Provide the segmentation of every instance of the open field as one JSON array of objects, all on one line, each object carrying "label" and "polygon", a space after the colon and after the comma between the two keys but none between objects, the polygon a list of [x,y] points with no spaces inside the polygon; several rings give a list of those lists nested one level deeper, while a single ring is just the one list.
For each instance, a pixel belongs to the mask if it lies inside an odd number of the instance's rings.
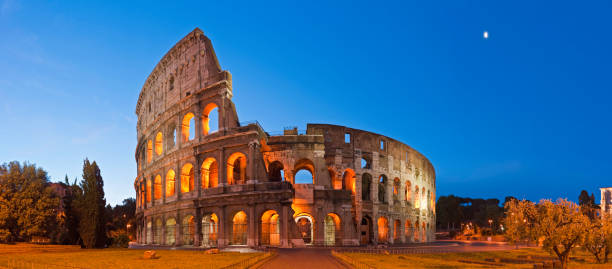
[{"label": "open field", "polygon": [[230,265],[239,261],[263,254],[259,253],[232,253],[206,254],[202,251],[193,251],[155,250],[160,258],[152,260],[142,259],[144,250],[138,250],[114,248],[95,250],[85,250],[72,246],[46,246],[27,244],[4,245],[0,243],[0,268],[5,268],[9,264],[29,264],[28,268],[68,268],[102,268],[106,269],[115,268],[161,268],[165,269],[193,267],[206,268],[217,268]]},{"label": "open field", "polygon": [[[347,257],[376,268],[533,268],[533,262],[539,262],[557,260],[547,252],[538,248],[526,248],[517,250],[505,251],[475,252],[448,253],[432,254],[411,254],[395,255],[375,254],[353,253],[342,253]],[[596,264],[594,258],[587,253],[582,251],[578,251],[571,257],[574,259],[570,264],[570,268],[612,268],[612,263],[604,264]],[[518,263],[522,261],[527,263]]]}]

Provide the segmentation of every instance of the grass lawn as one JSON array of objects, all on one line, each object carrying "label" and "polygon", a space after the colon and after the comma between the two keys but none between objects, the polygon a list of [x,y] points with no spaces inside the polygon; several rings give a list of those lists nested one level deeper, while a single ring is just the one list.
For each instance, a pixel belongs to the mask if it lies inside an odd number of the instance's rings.
[{"label": "grass lawn", "polygon": [[[477,252],[452,253],[438,254],[411,254],[395,255],[373,254],[349,253],[344,253],[344,255],[376,268],[534,268],[532,263],[519,264],[514,260],[527,260],[527,256],[531,256],[531,260],[542,261],[547,258],[554,258],[549,253],[538,248],[523,249],[507,251]],[[612,263],[604,264],[596,264],[594,258],[587,253],[582,251],[577,251],[571,256],[585,261],[571,261],[569,267],[572,268],[612,268]],[[494,262],[497,257],[498,262]]]},{"label": "grass lawn", "polygon": [[[85,268],[102,268],[106,269],[117,268],[145,268],[149,269],[158,268],[162,268],[166,269],[175,268],[197,267],[202,268],[217,268],[229,265],[254,256],[261,255],[261,253],[232,253],[206,254],[202,251],[174,250],[155,250],[160,259],[148,260],[142,259],[144,250],[123,249],[117,248],[94,250],[83,250],[79,248],[70,246],[45,246],[26,244],[6,245],[0,244],[0,268],[7,266],[8,262],[23,262],[34,263],[34,268],[45,268],[46,265],[63,265]],[[52,266],[48,268],[57,268]]]}]

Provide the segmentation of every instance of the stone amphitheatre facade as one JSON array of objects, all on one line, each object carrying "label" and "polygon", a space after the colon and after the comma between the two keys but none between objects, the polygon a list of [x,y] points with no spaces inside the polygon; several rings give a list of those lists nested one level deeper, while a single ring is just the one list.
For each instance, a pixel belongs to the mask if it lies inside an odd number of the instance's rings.
[{"label": "stone amphitheatre facade", "polygon": [[[305,133],[290,128],[277,135],[268,133],[256,122],[240,123],[233,101],[232,77],[229,72],[221,69],[210,40],[197,28],[175,45],[160,61],[146,80],[136,105],[138,142],[135,154],[138,172],[134,183],[137,199],[137,242],[143,245],[210,247],[225,247],[235,245],[292,247],[313,246],[346,246],[426,242],[434,239],[435,225],[435,170],[427,158],[409,146],[386,136],[338,125],[308,124]],[[212,127],[211,113],[216,113],[217,123]],[[306,179],[296,180],[298,174],[309,175]]]}]

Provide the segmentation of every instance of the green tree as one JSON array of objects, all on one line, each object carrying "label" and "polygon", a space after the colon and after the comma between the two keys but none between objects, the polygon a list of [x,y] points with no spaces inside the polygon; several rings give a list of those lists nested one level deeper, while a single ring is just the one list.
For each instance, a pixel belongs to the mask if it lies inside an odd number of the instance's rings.
[{"label": "green tree", "polygon": [[612,220],[609,218],[594,218],[596,219],[591,219],[589,228],[587,233],[585,234],[585,238],[582,244],[583,248],[593,255],[598,263],[607,263],[609,254],[612,249]]},{"label": "green tree", "polygon": [[57,210],[59,206],[59,199],[55,194],[49,184],[47,173],[43,169],[39,168],[32,164],[25,163],[21,164],[15,161],[10,163],[0,166],[0,241],[6,242],[11,241],[28,241],[35,236],[52,238],[57,229]]},{"label": "green tree", "polygon": [[537,236],[543,238],[543,248],[555,254],[561,263],[563,268],[567,268],[567,266],[571,252],[577,245],[581,243],[589,228],[589,219],[580,211],[579,206],[572,202],[565,199],[560,199],[555,203],[549,200],[541,200],[537,207],[538,213],[536,216],[535,229]]},{"label": "green tree", "polygon": [[75,190],[76,184],[76,180],[71,184],[68,179],[67,174],[64,181],[64,182],[60,184],[68,190],[62,201],[63,205],[63,214],[61,218],[60,233],[57,242],[63,244],[79,244],[78,221],[77,210],[75,206],[75,193],[79,189]]},{"label": "green tree", "polygon": [[518,249],[518,243],[526,243],[536,239],[534,227],[537,211],[534,203],[532,201],[512,199],[505,202],[505,208],[506,212],[503,220],[503,224],[505,228],[505,236],[509,242],[515,244]]},{"label": "green tree", "polygon": [[103,187],[104,183],[98,166],[96,162],[91,163],[86,159],[83,166],[83,178],[80,184],[79,188],[75,188],[77,191],[76,200],[76,204],[79,220],[78,230],[83,245],[87,248],[99,248],[104,247],[106,240],[106,234],[105,223],[106,225],[105,208],[106,202]]}]

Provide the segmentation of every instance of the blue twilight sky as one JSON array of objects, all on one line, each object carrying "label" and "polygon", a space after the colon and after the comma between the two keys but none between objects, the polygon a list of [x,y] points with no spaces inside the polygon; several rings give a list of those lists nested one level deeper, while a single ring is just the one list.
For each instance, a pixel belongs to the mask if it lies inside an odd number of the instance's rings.
[{"label": "blue twilight sky", "polygon": [[[408,144],[429,157],[437,172],[437,194],[503,199],[507,194],[528,199],[567,197],[576,201],[581,188],[597,194],[599,187],[612,186],[612,127],[611,123],[612,79],[612,2],[608,1],[364,1],[278,1],[198,1],[192,2],[110,1],[32,1],[0,0],[0,163],[14,160],[34,162],[48,171],[52,181],[81,177],[83,158],[97,161],[101,168],[108,202],[115,204],[134,194],[136,129],[135,106],[141,86],[158,61],[178,40],[198,26],[212,41],[222,67],[233,74],[235,104],[241,121],[258,120],[268,132],[296,125],[303,130],[307,122],[340,124],[384,134]],[[483,39],[483,31],[489,31],[489,39]]]}]

